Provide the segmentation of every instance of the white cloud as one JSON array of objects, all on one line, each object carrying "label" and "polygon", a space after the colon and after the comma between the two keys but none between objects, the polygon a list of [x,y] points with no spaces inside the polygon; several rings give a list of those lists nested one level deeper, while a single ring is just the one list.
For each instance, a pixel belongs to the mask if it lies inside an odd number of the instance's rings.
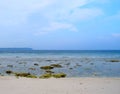
[{"label": "white cloud", "polygon": [[[39,31],[56,31],[60,29],[67,29],[65,28],[63,27],[66,26],[64,23],[69,23],[70,27],[69,25],[69,30],[68,27],[66,28],[70,31],[78,31],[75,25],[79,22],[82,21],[93,19],[104,14],[102,10],[98,8],[86,8],[82,7],[92,2],[94,1],[92,0],[75,0],[77,1],[70,0],[72,1],[68,0],[63,0],[56,2],[51,6],[55,6],[53,7],[49,6],[51,7],[47,8],[43,9],[42,13],[40,14],[42,15],[49,20],[50,24],[48,22],[49,26],[45,25],[47,26],[43,28]],[[62,24],[57,24],[57,27],[56,24],[53,25],[54,22],[61,23],[63,24],[61,25]]]},{"label": "white cloud", "polygon": [[94,8],[85,8],[81,9],[78,9],[74,10],[74,12],[70,15],[70,19],[74,21],[83,21],[95,18],[95,17],[103,15],[103,13],[100,9]]},{"label": "white cloud", "polygon": [[47,18],[51,20],[62,21],[72,22],[70,21],[74,22],[77,22],[82,20],[91,19],[95,17],[100,16],[103,14],[104,14],[102,10],[98,8],[84,8],[84,6],[93,2],[93,0],[75,0],[77,1],[70,0],[72,1],[68,0],[62,0],[60,1],[56,3],[55,2],[53,6],[56,6],[54,7],[50,7],[43,12],[43,15]]},{"label": "white cloud", "polygon": [[54,22],[50,23],[47,27],[42,27],[44,28],[39,29],[37,33],[34,34],[36,35],[49,33],[47,32],[51,32],[59,30],[67,30],[75,32],[79,31],[77,29],[77,28],[72,25],[73,24],[63,23]]},{"label": "white cloud", "polygon": [[71,31],[75,30],[74,26],[70,24],[64,23],[53,22],[53,24],[52,22],[48,28],[44,28],[43,30],[48,31],[53,31],[61,29],[70,29]]},{"label": "white cloud", "polygon": [[[7,26],[23,26],[27,25],[28,27],[32,25],[33,25],[31,20],[30,22],[29,16],[34,14],[35,13],[40,13],[41,16],[39,17],[43,17],[48,20],[44,26],[40,26],[38,29],[34,29],[41,32],[42,31],[48,32],[49,31],[56,31],[60,29],[64,30],[63,29],[71,31],[78,31],[75,25],[76,25],[77,22],[87,20],[92,19],[103,14],[102,10],[98,8],[84,8],[85,5],[90,4],[93,2],[95,2],[95,0],[18,0],[20,1],[14,0],[3,0],[5,1],[0,1],[0,15],[1,13],[0,20],[0,25]],[[43,22],[38,22],[40,23],[37,23],[37,26],[42,23]],[[43,19],[42,18],[38,18],[36,19],[40,19],[43,21]]]},{"label": "white cloud", "polygon": [[0,22],[1,20],[0,24],[3,25],[11,25],[22,24],[26,22],[27,20],[28,15],[33,12],[40,10],[51,4],[54,0],[18,0],[20,1],[16,0],[3,0],[5,1],[0,1],[0,15],[1,13],[0,18]]},{"label": "white cloud", "polygon": [[57,4],[59,5],[57,6],[61,9],[68,10],[68,11],[75,8],[83,6],[91,2],[93,0],[74,0],[76,1],[72,0],[60,0],[62,1],[57,1],[56,5]]}]

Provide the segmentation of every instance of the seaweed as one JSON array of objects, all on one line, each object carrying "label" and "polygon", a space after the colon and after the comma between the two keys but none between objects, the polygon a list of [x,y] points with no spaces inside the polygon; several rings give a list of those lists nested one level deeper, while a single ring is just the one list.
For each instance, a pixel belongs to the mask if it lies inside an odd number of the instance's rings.
[{"label": "seaweed", "polygon": [[14,72],[15,76],[19,77],[23,77],[32,78],[36,78],[38,77],[29,73],[15,73]]},{"label": "seaweed", "polygon": [[45,79],[53,77],[52,76],[52,74],[48,73],[46,73],[42,75],[38,78],[40,78]]},{"label": "seaweed", "polygon": [[44,72],[52,74],[53,73],[55,72],[48,70],[47,70]]},{"label": "seaweed", "polygon": [[120,62],[120,60],[109,60],[109,62]]},{"label": "seaweed", "polygon": [[40,65],[36,63],[33,65],[38,66]]},{"label": "seaweed", "polygon": [[58,68],[62,68],[62,65],[58,64],[51,64],[50,66]]},{"label": "seaweed", "polygon": [[66,76],[67,75],[63,73],[59,73],[57,74],[53,74],[53,77],[56,78],[65,78]]},{"label": "seaweed", "polygon": [[66,74],[62,73],[53,74],[49,73],[46,73],[42,75],[38,78],[47,79],[52,77],[57,78],[65,78],[66,76]]},{"label": "seaweed", "polygon": [[43,66],[39,68],[46,70],[49,70],[55,68],[52,66]]},{"label": "seaweed", "polygon": [[7,70],[6,72],[7,74],[11,74],[14,73],[10,70]]}]

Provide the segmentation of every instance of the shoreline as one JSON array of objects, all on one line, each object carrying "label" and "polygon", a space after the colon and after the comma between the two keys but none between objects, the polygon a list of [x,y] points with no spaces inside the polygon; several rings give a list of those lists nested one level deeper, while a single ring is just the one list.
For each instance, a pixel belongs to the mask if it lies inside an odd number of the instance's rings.
[{"label": "shoreline", "polygon": [[120,94],[120,77],[113,78],[111,77],[108,78],[90,77],[70,78],[63,78],[55,79],[57,78],[41,79],[37,78],[35,79],[31,78],[27,78],[21,77],[18,79],[17,78],[13,76],[14,77],[6,76],[0,76],[0,90],[1,94],[34,94]]},{"label": "shoreline", "polygon": [[0,75],[0,79],[3,78],[12,78],[10,79],[14,78],[19,79],[20,78],[33,79],[76,79],[89,78],[95,78],[104,79],[105,78],[112,79],[116,78],[114,79],[118,78],[119,80],[120,77],[118,76],[119,77],[114,76],[116,77],[112,76],[114,77],[110,76],[88,76],[74,77],[70,77],[56,78],[53,77],[49,78],[42,78],[36,77],[38,78],[27,77],[29,78],[25,77],[22,77],[18,76],[18,77],[14,75],[2,75],[4,76]]}]

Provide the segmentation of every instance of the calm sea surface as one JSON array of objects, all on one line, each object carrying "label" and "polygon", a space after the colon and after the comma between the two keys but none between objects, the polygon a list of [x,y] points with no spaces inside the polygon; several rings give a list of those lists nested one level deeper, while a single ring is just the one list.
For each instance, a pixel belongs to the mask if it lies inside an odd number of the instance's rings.
[{"label": "calm sea surface", "polygon": [[[5,71],[10,70],[16,72],[28,72],[35,75],[39,76],[45,73],[45,71],[39,68],[42,66],[44,66],[52,64],[58,64],[62,65],[62,68],[54,68],[52,71],[56,72],[54,73],[59,73],[63,72],[67,74],[67,77],[120,77],[120,50],[98,50],[100,51],[92,50],[87,51],[83,50],[82,51],[78,50],[70,50],[72,51],[64,50],[42,50],[32,50],[28,51],[0,51],[0,75],[7,75]],[[34,64],[38,64],[37,66]]]}]

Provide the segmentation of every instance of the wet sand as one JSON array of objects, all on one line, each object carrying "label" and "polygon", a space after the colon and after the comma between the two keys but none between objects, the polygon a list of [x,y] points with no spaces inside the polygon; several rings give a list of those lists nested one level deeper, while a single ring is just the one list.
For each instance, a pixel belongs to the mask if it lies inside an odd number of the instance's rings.
[{"label": "wet sand", "polygon": [[16,77],[10,77],[0,76],[0,93],[3,94],[120,94],[120,78],[67,78],[57,79],[53,78],[47,79],[42,79],[36,78],[38,79],[25,78],[21,78],[17,79]]}]

